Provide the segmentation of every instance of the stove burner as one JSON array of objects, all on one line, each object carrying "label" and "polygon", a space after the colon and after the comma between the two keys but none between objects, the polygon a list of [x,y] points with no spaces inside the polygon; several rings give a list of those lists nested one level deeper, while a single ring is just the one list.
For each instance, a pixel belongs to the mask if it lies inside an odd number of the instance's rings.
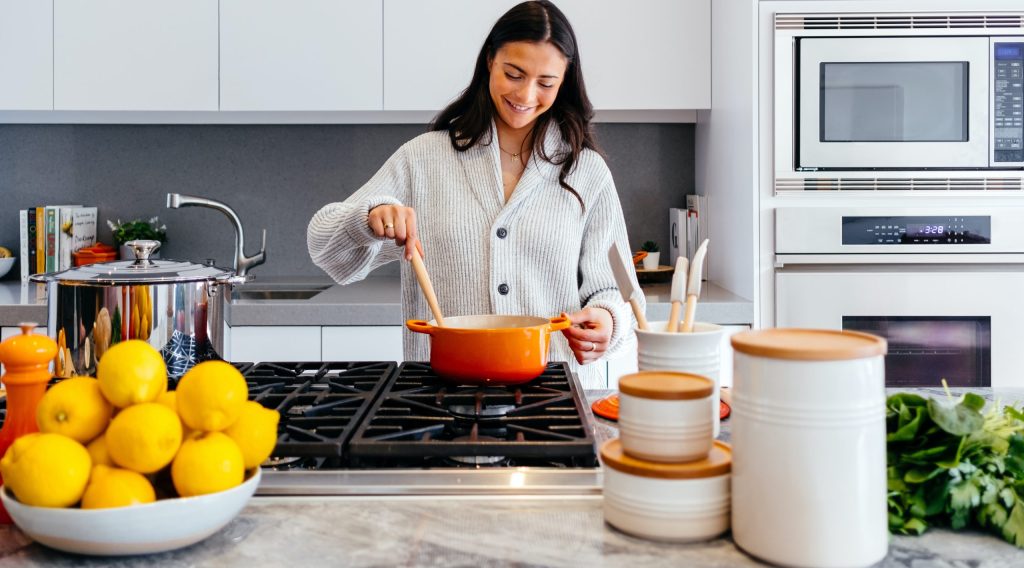
[{"label": "stove burner", "polygon": [[302,458],[294,456],[286,457],[281,457],[271,456],[261,464],[261,467],[277,469],[286,469],[291,465],[301,460]]},{"label": "stove burner", "polygon": [[[505,456],[452,455],[447,458],[458,464],[483,465],[493,465],[506,460]],[[451,442],[474,443],[487,441],[490,442],[498,442],[498,439],[488,436],[481,436],[476,434],[475,428],[472,433],[467,435],[454,438]]]},{"label": "stove burner", "polygon": [[473,419],[506,416],[516,408],[516,404],[490,403],[486,402],[488,396],[500,398],[500,395],[505,395],[507,391],[502,391],[491,388],[482,388],[473,394],[473,404],[451,404],[447,406],[450,413],[455,416]]}]

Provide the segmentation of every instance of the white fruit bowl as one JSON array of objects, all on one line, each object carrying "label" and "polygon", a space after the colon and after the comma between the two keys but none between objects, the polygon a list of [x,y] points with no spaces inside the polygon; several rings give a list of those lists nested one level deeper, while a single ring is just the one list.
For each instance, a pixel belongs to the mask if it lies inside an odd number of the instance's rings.
[{"label": "white fruit bowl", "polygon": [[87,555],[127,555],[157,553],[185,547],[205,539],[218,531],[239,514],[257,488],[261,476],[259,468],[241,485],[225,491],[194,497],[164,499],[153,503],[106,509],[75,509],[36,507],[19,504],[5,485],[0,492],[0,499],[16,525],[35,541],[55,549]]},{"label": "white fruit bowl", "polygon": [[2,278],[8,273],[15,263],[17,257],[4,257],[0,259],[0,278]]}]

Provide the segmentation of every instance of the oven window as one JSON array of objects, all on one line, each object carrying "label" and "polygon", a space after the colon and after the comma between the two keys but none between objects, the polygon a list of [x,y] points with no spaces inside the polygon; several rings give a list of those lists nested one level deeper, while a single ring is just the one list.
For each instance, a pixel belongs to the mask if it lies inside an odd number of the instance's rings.
[{"label": "oven window", "polygon": [[952,142],[968,140],[968,62],[866,62],[862,63],[820,63],[820,141],[825,142]]},{"label": "oven window", "polygon": [[991,317],[916,317],[894,316],[843,316],[842,329],[868,332],[885,338],[888,343],[888,353],[885,359],[886,387],[939,386],[944,378],[950,386],[971,387],[991,387]]}]

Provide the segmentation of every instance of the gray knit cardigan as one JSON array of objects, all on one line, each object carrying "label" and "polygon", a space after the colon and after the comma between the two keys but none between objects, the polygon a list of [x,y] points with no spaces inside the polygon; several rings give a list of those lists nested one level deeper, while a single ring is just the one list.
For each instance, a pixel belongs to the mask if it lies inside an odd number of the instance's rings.
[{"label": "gray knit cardigan", "polygon": [[[575,197],[558,184],[559,167],[533,155],[507,204],[504,199],[499,149],[491,136],[465,152],[455,151],[446,132],[428,132],[404,144],[364,186],[343,202],[331,203],[318,210],[307,227],[307,244],[312,261],[342,285],[358,281],[383,264],[402,259],[403,250],[391,240],[376,237],[367,225],[368,210],[382,204],[401,204],[414,208],[427,267],[444,316],[483,314],[550,316],[578,311],[584,306],[605,308],[613,315],[613,330],[607,355],[635,343],[635,320],[628,304],[623,302],[610,269],[607,253],[613,240],[626,252],[630,251],[621,207],[611,175],[600,154],[589,150],[582,152],[568,183],[580,194],[586,207],[583,211]],[[563,335],[553,332],[549,360],[568,361],[585,388],[605,388],[605,360],[578,366]],[[401,262],[403,315],[408,319],[432,319],[408,262]],[[429,337],[403,330],[404,360],[429,361]],[[544,142],[549,157],[566,150],[558,130],[552,127]]]}]

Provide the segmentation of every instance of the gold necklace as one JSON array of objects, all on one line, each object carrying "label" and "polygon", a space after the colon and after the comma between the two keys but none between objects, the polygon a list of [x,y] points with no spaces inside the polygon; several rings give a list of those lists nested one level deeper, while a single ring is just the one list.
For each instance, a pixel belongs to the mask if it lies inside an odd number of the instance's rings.
[{"label": "gold necklace", "polygon": [[522,165],[523,163],[521,156],[523,152],[521,151],[518,153],[513,153],[505,150],[499,146],[499,150],[509,155],[510,155],[511,159],[517,161]]}]

